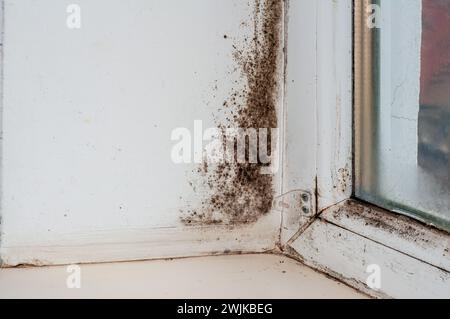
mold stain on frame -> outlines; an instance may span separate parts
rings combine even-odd
[[[253,23],[253,35],[244,39],[243,43],[233,43],[233,56],[239,70],[241,79],[245,84],[243,88],[233,89],[229,96],[218,111],[226,114],[225,119],[216,120],[217,127],[223,132],[230,128],[249,129],[268,129],[267,152],[274,149],[272,143],[277,143],[277,137],[271,136],[270,129],[278,129],[277,102],[282,90],[282,80],[279,75],[282,64],[282,56],[284,0],[253,0],[253,13],[250,19]],[[265,164],[258,158],[258,163],[249,163],[247,155],[245,162],[221,163],[212,165],[204,164],[200,166],[197,171],[208,190],[208,194],[198,209],[193,209],[182,213],[181,220],[185,225],[238,225],[254,223],[261,217],[268,214],[271,210],[274,197],[274,174],[261,174],[261,169],[271,164]],[[222,143],[225,149],[226,142],[222,137]],[[229,40],[229,35],[224,35],[224,40]],[[248,141],[245,147],[248,151]]]

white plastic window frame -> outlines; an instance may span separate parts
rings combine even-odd
[[[311,190],[315,195],[316,215],[308,220],[301,220],[299,230],[292,236],[292,218],[284,216],[282,231],[282,246],[285,251],[310,266],[325,272],[374,297],[405,298],[450,298],[450,235],[412,219],[374,206],[353,197],[353,142],[354,138],[353,123],[354,107],[358,108],[353,89],[353,59],[355,55],[353,25],[353,10],[359,6],[370,4],[369,0],[338,0],[315,1],[302,0],[289,2],[287,25],[288,38],[285,107],[285,172],[283,185],[285,193],[297,188]],[[380,275],[378,285],[370,285],[374,275]]]

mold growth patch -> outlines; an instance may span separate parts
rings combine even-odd
[[[282,78],[279,73],[282,68],[282,32],[283,0],[254,0],[252,6],[254,12],[250,19],[253,23],[253,34],[240,43],[232,43],[234,60],[239,67],[241,78],[244,84],[242,89],[233,89],[228,98],[224,101],[219,110],[224,120],[216,120],[217,127],[223,131],[230,128],[253,129],[267,129],[278,128],[277,109],[277,101],[281,90]],[[200,208],[184,212],[181,219],[186,225],[207,224],[220,224],[231,225],[252,223],[270,212],[274,197],[273,180],[273,175],[262,174],[261,169],[271,164],[263,164],[259,159],[257,163],[228,163],[200,165],[197,172],[208,190],[208,196],[202,203]],[[276,137],[268,135],[267,150],[273,149],[272,143],[277,143]],[[224,35],[224,41],[231,41],[230,35]]]

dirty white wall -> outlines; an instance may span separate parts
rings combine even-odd
[[[253,225],[231,230],[219,227],[187,228],[180,223],[180,211],[199,200],[189,184],[195,165],[175,165],[171,160],[171,131],[177,127],[193,128],[194,120],[203,120],[205,125],[213,125],[212,115],[230,91],[236,76],[232,71],[236,67],[229,38],[251,34],[252,30],[245,22],[252,14],[252,2],[237,0],[218,1],[202,0],[183,1],[177,0],[90,0],[62,1],[4,0],[2,154],[1,257],[6,265],[134,259],[242,250],[261,251],[273,248],[279,231],[279,213],[269,214]],[[81,7],[81,29],[69,29],[66,24],[67,6],[74,2]]]

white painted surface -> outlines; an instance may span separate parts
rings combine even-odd
[[[154,247],[162,242],[145,242],[144,248],[137,245],[134,252],[114,250],[130,243],[152,240],[168,229],[167,234],[184,231],[179,219],[180,209],[196,207],[202,199],[202,193],[195,193],[189,183],[194,177],[195,165],[174,165],[171,160],[171,131],[177,127],[193,128],[194,119],[203,120],[204,127],[214,127],[212,114],[221,106],[239,74],[232,71],[237,66],[232,57],[232,43],[247,36],[252,37],[252,4],[238,0],[217,1],[141,0],[80,0],[82,27],[78,31],[66,28],[66,1],[5,0],[3,111],[1,258],[17,263],[44,260],[49,263],[72,260],[69,247],[97,247],[83,252],[76,248],[74,254],[76,261],[105,259],[130,258],[157,257],[168,254]],[[261,251],[273,248],[279,232],[279,213],[274,212],[260,223],[245,231],[257,237],[264,233],[264,240],[242,242],[233,248]],[[188,237],[187,243],[178,242],[185,256],[206,250],[198,247],[209,230],[211,239],[217,230],[209,228]],[[109,256],[98,251],[105,244],[115,252]],[[226,239],[220,249],[229,249],[230,243]],[[149,233],[144,239],[136,228]],[[227,230],[238,238],[246,235]]]
[[[279,225],[280,219],[278,214],[270,214],[252,225],[233,228],[227,227],[181,227],[159,228],[138,228],[124,227],[120,230],[112,231],[101,231],[97,230],[89,232],[63,234],[58,239],[57,245],[52,241],[39,244],[30,243],[25,245],[8,247],[2,247],[2,260],[4,266],[15,266],[20,264],[33,265],[61,265],[81,262],[86,263],[138,260],[227,254],[231,252],[241,253],[268,252],[274,250],[279,228],[274,228],[274,224]]]
[[[446,298],[450,298],[450,273],[385,245],[385,239],[378,242],[358,234],[361,230],[348,230],[321,219],[317,219],[314,223],[291,244],[298,258],[311,267],[321,270],[374,297],[409,298]],[[367,271],[370,265],[376,265],[380,267],[381,289],[368,288],[367,281],[370,275]],[[340,213],[345,214],[345,210]]]
[[[300,190],[310,193],[314,211],[316,211],[315,179],[316,175],[316,137],[314,133],[316,129],[316,79],[317,73],[316,38],[317,2],[306,0],[287,1],[286,31],[287,46],[284,105],[285,109],[284,124],[282,194],[287,194]],[[289,211],[282,211],[281,243],[286,244],[300,228],[303,221],[300,211],[293,214]]]
[[[352,25],[352,0],[322,1],[299,0],[289,1],[287,21],[287,68],[286,73],[284,163],[283,182],[283,194],[296,190],[306,190],[313,194],[314,207],[317,212],[350,197],[352,190]],[[288,242],[296,232],[304,223],[289,224],[289,220],[297,220],[285,215],[282,227],[282,243]],[[315,199],[318,188],[319,198]],[[315,207],[317,201],[319,207]]]
[[[450,273],[450,235],[447,233],[420,223],[410,218],[402,216],[371,206],[354,201],[348,201],[322,212],[321,218],[333,224],[355,233],[393,249],[437,267]]]
[[[251,33],[251,26],[240,23],[249,19],[252,8],[242,1],[230,0],[217,3],[201,0],[181,4],[177,1],[79,1],[82,11],[82,29],[70,30],[65,27],[65,2],[55,5],[48,0],[37,3],[30,0],[6,1],[5,7],[4,112],[2,234],[1,255],[6,265],[137,259],[202,254],[223,250],[266,251],[274,248],[279,233],[279,213],[275,211],[252,227],[245,227],[245,234],[238,229],[229,236],[218,236],[219,242],[212,241],[218,229],[183,229],[179,221],[179,210],[196,206],[203,199],[188,185],[196,166],[177,166],[170,162],[170,132],[176,127],[192,128],[194,120],[199,119],[212,126],[212,113],[221,105],[237,75],[231,71],[236,65],[233,60],[231,43],[222,37],[241,39]],[[280,194],[300,189],[310,192],[314,212],[316,185],[321,189],[320,206],[324,207],[346,198],[351,186],[332,188],[348,170],[348,110],[350,99],[350,0],[318,2],[302,0],[290,2],[287,27],[289,35],[285,106],[284,116],[283,169],[275,179],[283,178]],[[305,222],[299,223],[285,215],[281,240],[286,243]],[[181,234],[180,247],[173,241],[163,244],[171,234]],[[106,6],[110,14],[103,14]]]
[[[294,190],[304,190],[315,194],[316,158],[316,138],[315,134],[316,128],[316,93],[317,59],[316,42],[317,2],[308,0],[289,1],[287,17],[287,60],[285,106],[285,139],[284,143],[285,153],[284,160],[283,193],[287,193]]]
[[[351,196],[351,167],[352,79],[352,0],[340,0],[338,1],[290,1],[288,15],[288,57],[285,101],[287,117],[286,124],[284,188],[284,193],[296,189],[315,190],[317,185],[320,191],[319,210],[332,205]]]
[[[353,32],[352,19],[353,0],[342,0],[334,1],[318,1],[317,34],[317,127],[317,172],[318,212],[352,196],[352,133],[353,114],[352,110],[353,96],[352,88],[353,82],[352,65],[353,67],[352,52],[353,47],[352,36]]]
[[[178,298],[244,298],[259,299],[296,298],[335,298],[342,299],[367,297],[350,288],[327,277],[299,263],[285,257],[270,255],[246,255],[242,256],[230,256],[142,262],[92,265],[81,265],[81,289],[68,289],[66,285],[67,276],[66,267],[4,269],[0,270],[0,298]]]

